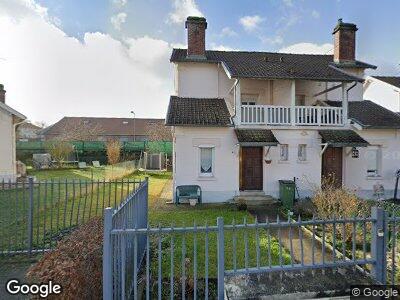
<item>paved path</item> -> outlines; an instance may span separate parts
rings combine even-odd
[[[283,245],[287,250],[291,250],[290,239],[290,233],[292,237],[292,241],[293,257],[297,262],[301,262],[301,249],[300,236],[299,232],[298,227],[295,227],[290,230],[289,228],[281,228],[281,240]],[[277,220],[277,216],[279,212],[279,205],[272,205],[261,208],[252,208],[248,211],[257,218],[259,222],[265,222],[267,217],[268,217],[269,222],[274,222]],[[312,238],[303,233],[303,259],[305,264],[312,264]],[[323,253],[321,244],[315,241],[314,254],[314,263],[322,263],[323,259]],[[325,250],[325,262],[330,261],[333,259],[332,253],[327,247]],[[278,230],[271,230],[271,233],[275,235],[278,239]],[[281,221],[286,219],[280,217]]]

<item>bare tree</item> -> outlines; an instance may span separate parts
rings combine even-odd
[[[147,125],[146,131],[150,141],[171,141],[172,139],[171,131],[171,127],[163,125],[165,124],[158,122],[156,123],[151,123]]]
[[[63,164],[68,158],[74,150],[74,146],[66,141],[58,141],[54,140],[46,143],[46,148],[47,150],[50,154],[53,160],[57,163],[58,167],[62,167]]]
[[[56,138],[57,140],[68,141],[92,141],[97,139],[100,134],[105,133],[101,125],[97,124],[88,123],[83,120],[79,120],[69,123],[63,128],[61,132]]]

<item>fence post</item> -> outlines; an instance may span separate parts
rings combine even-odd
[[[382,284],[386,284],[386,238],[387,234],[386,213],[382,208],[373,207],[371,211],[371,217],[376,220],[372,225],[371,253],[371,255],[375,262],[372,266],[372,275],[376,280]]]
[[[34,201],[33,203],[34,193],[34,186],[33,177],[29,177],[28,179],[29,199],[28,209],[27,224],[27,234],[28,250],[28,254],[31,255],[32,253],[33,230],[33,209]]]
[[[112,208],[109,207],[105,209],[104,214],[103,252],[103,299],[108,300],[113,299],[113,284],[112,279],[113,281],[112,266],[112,254],[113,256],[112,249],[111,237],[112,223]]]
[[[225,273],[224,266],[224,222],[222,217],[218,217],[217,220],[218,234],[217,238],[218,238],[217,250],[218,260],[217,265],[218,263],[217,272],[217,280],[218,298],[219,300],[223,300],[224,298],[224,271]]]

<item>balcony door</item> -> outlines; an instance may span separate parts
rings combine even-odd
[[[241,173],[240,190],[263,190],[263,147],[241,147]]]

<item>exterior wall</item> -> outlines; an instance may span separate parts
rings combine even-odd
[[[400,112],[400,89],[378,80],[371,79],[373,80],[367,81],[364,85],[364,97],[365,99],[373,101],[378,104],[392,111],[396,112]]]
[[[2,180],[15,179],[15,160],[14,145],[15,141],[13,131],[14,130],[13,125],[13,117],[8,113],[0,110],[0,141],[1,139],[0,146],[0,181]]]
[[[199,63],[179,63],[176,68],[177,76],[176,88],[177,92],[177,96],[182,97],[207,98],[226,98],[230,89],[234,83],[234,80],[229,80],[223,68],[219,64],[209,63],[211,64]]]
[[[288,161],[280,161],[280,150],[279,146],[270,148],[269,157],[272,161],[271,164],[264,163],[264,179],[264,193],[279,198],[279,180],[293,180],[295,176],[299,192],[301,198],[310,196],[313,189],[321,185],[321,158],[320,154],[321,148],[320,144],[321,140],[316,130],[272,130],[278,141],[283,144],[288,144],[289,150],[289,157]],[[307,144],[306,153],[307,161],[298,161],[298,144]]]
[[[350,90],[349,93],[349,101],[362,101],[363,99],[363,84],[360,82],[358,82],[355,87]],[[341,92],[341,88],[328,92],[327,96],[329,100],[334,100],[339,101],[342,99]],[[364,76],[364,70],[359,68],[349,68],[345,69],[341,69],[344,71],[352,75],[359,76],[357,77],[363,78]],[[327,83],[327,88],[332,87],[338,84],[341,84],[338,82],[336,83]],[[347,88],[354,84],[352,83],[348,83]]]
[[[174,132],[174,141],[173,145],[174,149],[174,192],[177,186],[182,185],[199,185],[203,191],[202,198],[203,202],[222,202],[230,200],[236,195],[239,188],[239,149],[237,145],[237,140],[233,128],[190,127],[175,127]],[[210,145],[214,146],[214,177],[199,177],[199,145]]]
[[[343,164],[344,185],[357,191],[360,196],[366,198],[374,198],[373,191],[373,186],[378,183],[383,185],[385,189],[385,197],[393,197],[393,193],[395,182],[395,174],[398,169],[400,169],[400,136],[398,131],[394,130],[378,130],[368,129],[356,132],[371,144],[376,146],[378,145],[382,147],[381,169],[382,171],[381,177],[367,177],[367,162],[369,158],[366,152],[367,148],[359,147],[359,158],[352,158],[351,154],[347,155],[345,154],[351,152],[351,148],[344,149]]]

